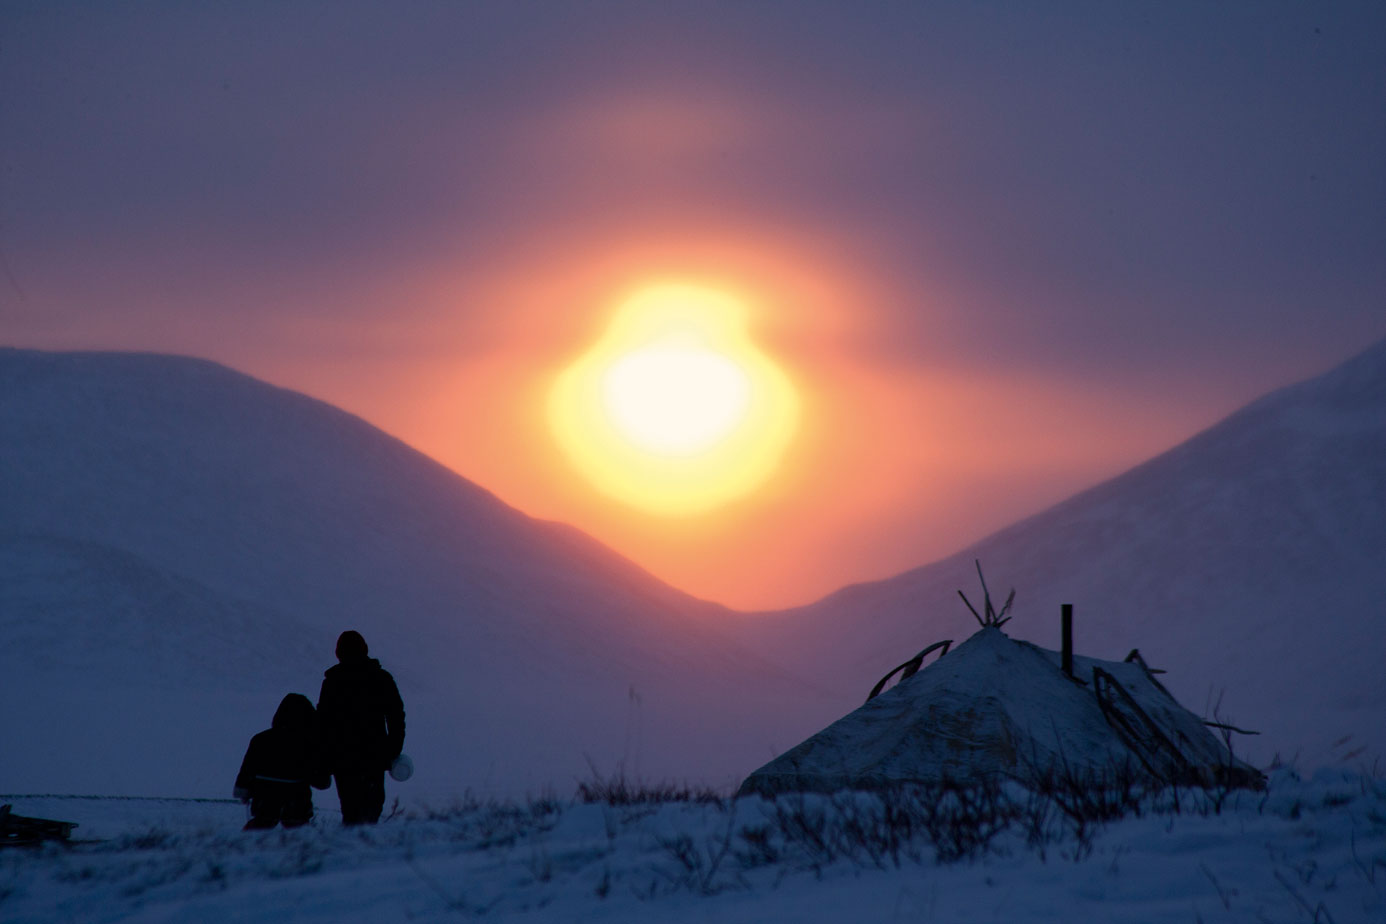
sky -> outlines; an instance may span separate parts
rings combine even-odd
[[[33,348],[146,350],[207,357],[358,413],[531,515],[573,523],[681,589],[740,608],[784,607],[934,560],[1171,446],[1267,390],[1318,373],[1386,335],[1386,5],[1375,3],[142,3],[7,2],[0,10],[0,344]],[[751,338],[798,387],[801,415],[778,469],[755,491],[710,512],[676,517],[642,511],[603,495],[570,464],[545,421],[545,399],[559,372],[598,340],[621,300],[648,283],[673,280],[731,291],[751,307]]]

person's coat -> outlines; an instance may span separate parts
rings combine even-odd
[[[336,664],[325,672],[318,705],[318,714],[326,739],[330,770],[337,774],[359,774],[386,771],[401,752],[405,735],[405,714],[396,683],[390,673],[381,668],[378,659],[361,658]]]
[[[302,796],[308,796],[308,785],[325,790],[331,783],[317,719],[311,702],[300,694],[288,694],[281,702],[273,718],[271,728],[254,735],[251,740],[235,782],[236,792],[250,794],[264,790],[267,783],[280,788],[285,784],[302,785]]]

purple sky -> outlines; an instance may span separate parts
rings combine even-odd
[[[535,514],[571,520],[684,588],[747,606],[797,602],[838,585],[922,563],[1192,433],[1261,391],[1316,372],[1386,334],[1386,5],[1379,3],[572,3],[157,3],[133,5],[7,2],[0,11],[0,340],[16,346],[142,349],[205,355],[359,412]],[[824,396],[814,438],[821,471],[717,525],[661,523],[607,510],[541,462],[517,466],[503,459],[548,451],[527,431],[482,447],[476,434],[523,415],[514,396],[591,334],[597,307],[647,272],[727,277],[776,303],[766,340]],[[790,529],[803,537],[746,565],[746,550]],[[989,444],[998,462],[978,475]],[[803,561],[828,563],[803,580]]]

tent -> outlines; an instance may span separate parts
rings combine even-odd
[[[927,667],[918,670],[920,656],[902,666],[905,679],[832,724],[755,771],[743,783],[737,795],[888,787],[904,783],[956,783],[1003,777],[1030,784],[1057,774],[1086,782],[1134,775],[1154,782],[1260,787],[1264,778],[1257,770],[1236,759],[1209,724],[1178,704],[1134,649],[1125,661],[1115,662],[1070,655],[1073,670],[1065,672],[1066,655],[1006,636],[987,603],[988,616],[980,630],[954,649],[942,642],[920,654],[942,647],[944,654]]]

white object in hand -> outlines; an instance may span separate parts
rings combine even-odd
[[[394,780],[402,782],[408,780],[412,775],[414,771],[414,767],[412,759],[404,754],[400,754],[393,762],[389,770],[389,774]]]

